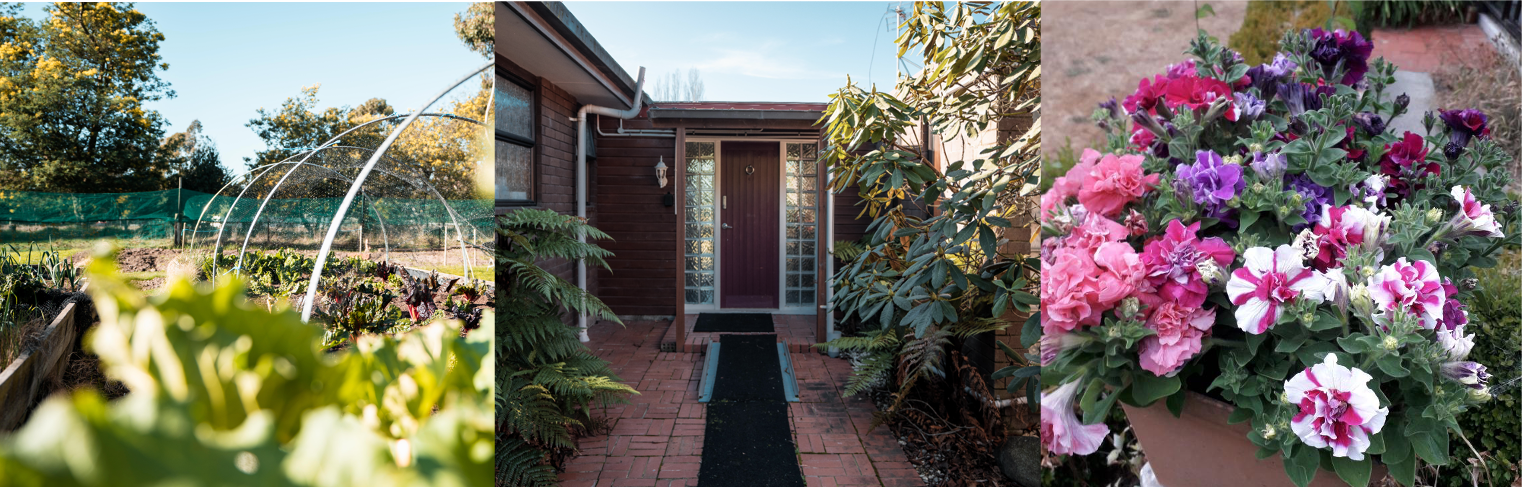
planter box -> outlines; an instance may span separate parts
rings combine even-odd
[[[1260,460],[1256,458],[1257,447],[1246,438],[1252,423],[1227,424],[1227,419],[1234,407],[1218,400],[1189,391],[1180,417],[1173,417],[1162,400],[1144,409],[1122,404],[1134,432],[1160,483],[1167,487],[1211,487],[1218,486],[1251,487],[1273,487],[1294,486],[1286,474],[1279,454]],[[1334,472],[1322,470],[1317,472],[1311,487],[1347,487]],[[1377,464],[1371,476],[1371,485],[1378,485],[1388,470]]]
[[[75,323],[77,304],[72,302],[65,305],[61,311],[43,331],[37,346],[32,350],[24,353],[0,370],[0,431],[11,431],[20,426],[29,415],[44,384],[58,378],[66,367],[77,338],[78,328]]]

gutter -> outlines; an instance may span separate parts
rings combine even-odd
[[[635,90],[634,103],[629,110],[621,110],[593,105],[582,105],[574,119],[577,123],[576,146],[576,192],[575,196],[577,216],[585,220],[587,216],[586,207],[588,188],[586,161],[586,123],[588,114],[593,114],[624,119],[632,118],[640,112],[643,104],[643,90],[645,68],[641,66]],[[588,284],[586,263],[584,259],[577,261],[577,285],[583,292],[587,291]],[[590,341],[588,333],[588,317],[584,312],[578,315],[578,327],[580,331],[580,341],[584,343]],[[585,232],[579,232],[578,241],[584,244],[587,240]]]

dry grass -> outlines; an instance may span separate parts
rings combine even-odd
[[[1488,115],[1492,138],[1513,157],[1508,167],[1512,175],[1511,191],[1522,190],[1522,102],[1522,81],[1517,67],[1488,45],[1471,47],[1468,52],[1452,58],[1452,63],[1433,74],[1438,106],[1447,109],[1479,109]]]

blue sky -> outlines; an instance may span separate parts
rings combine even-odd
[[[642,64],[647,68],[647,93],[653,93],[652,80],[675,70],[699,69],[705,86],[705,98],[710,101],[781,101],[822,102],[846,83],[846,75],[865,89],[869,78],[884,90],[891,89],[896,72],[895,15],[883,23],[884,13],[900,3],[858,2],[566,2],[568,8],[624,69],[634,76]]]
[[[453,33],[453,15],[466,9],[465,3],[139,3],[135,6],[152,20],[165,37],[159,53],[170,68],[159,73],[178,97],[147,104],[147,108],[157,110],[167,119],[166,134],[182,131],[194,120],[200,119],[204,133],[216,141],[224,164],[236,174],[244,171],[243,157],[251,157],[265,145],[245,124],[256,116],[257,108],[276,109],[287,98],[298,95],[302,87],[320,83],[319,107],[357,105],[372,97],[381,97],[402,112],[419,106],[458,78],[488,61],[467,49]],[[28,3],[23,13],[33,19],[44,18],[43,4]]]

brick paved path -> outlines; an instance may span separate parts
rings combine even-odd
[[[659,345],[669,326],[668,321],[631,322],[624,327],[602,321],[591,327],[589,345],[597,355],[609,361],[613,371],[642,394],[631,398],[631,403],[595,410],[592,416],[606,418],[612,426],[611,433],[581,440],[582,455],[568,462],[567,471],[558,476],[563,487],[671,486],[696,486],[704,436],[705,406],[697,402],[703,354],[659,352]],[[850,371],[850,363],[809,351],[791,353],[799,386],[801,403],[790,403],[789,419],[799,451],[801,468],[809,486],[918,486],[923,484],[886,426],[868,432],[874,406],[864,398],[841,399],[840,392]]]
[[[1375,28],[1371,35],[1374,46],[1374,56],[1384,57],[1388,61],[1395,64],[1400,70],[1431,73],[1436,71],[1446,64],[1452,65],[1455,59],[1467,55],[1470,49],[1491,47],[1482,29],[1476,24],[1458,24],[1443,26],[1428,26],[1409,29],[1395,29]]]

